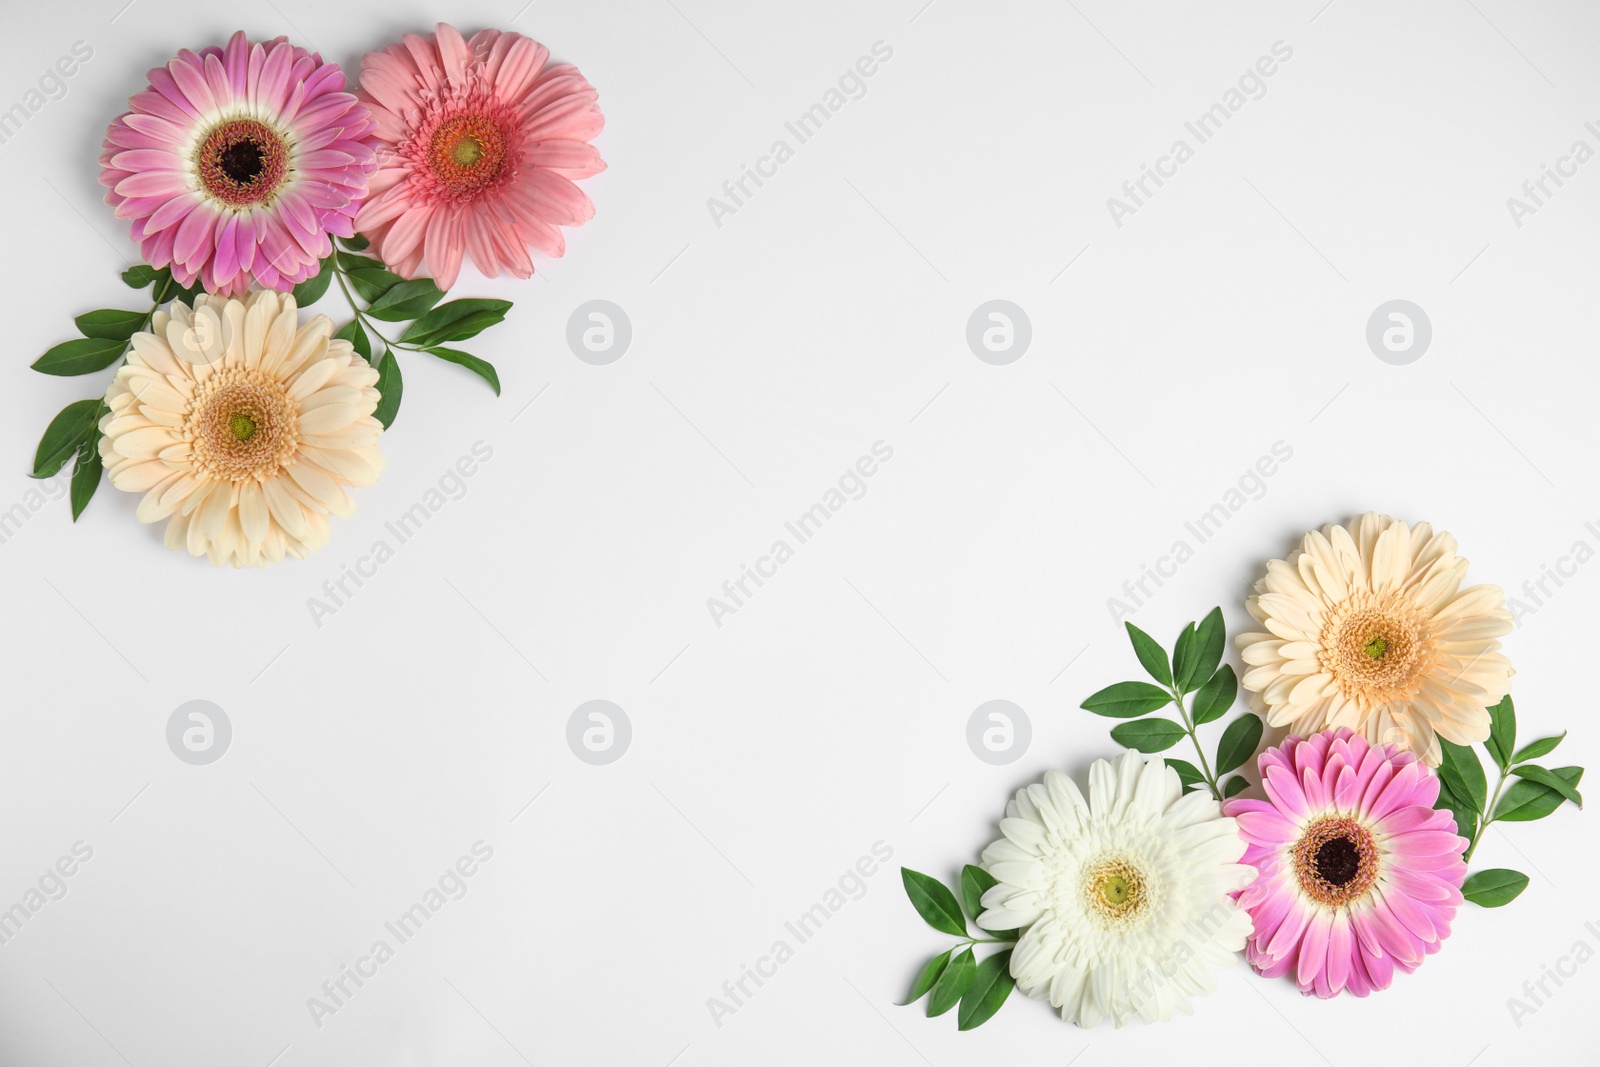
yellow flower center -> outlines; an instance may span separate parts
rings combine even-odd
[[[299,449],[298,410],[280,381],[254,368],[234,367],[215,372],[200,386],[189,405],[184,430],[196,468],[212,478],[225,481],[268,480],[293,461]]]
[[[1127,856],[1112,855],[1090,865],[1084,873],[1081,884],[1082,899],[1090,912],[1101,919],[1108,928],[1123,930],[1139,924],[1153,912],[1154,887],[1141,869]]]
[[[1426,615],[1405,595],[1361,592],[1329,611],[1318,639],[1318,658],[1345,697],[1365,707],[1408,701],[1435,659],[1431,629]]]
[[[460,139],[455,145],[452,152],[454,160],[460,167],[471,167],[479,161],[484,154],[483,144],[468,135]]]

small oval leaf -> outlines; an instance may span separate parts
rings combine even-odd
[[[1111,731],[1112,738],[1123,746],[1145,753],[1153,753],[1163,751],[1171,747],[1186,735],[1184,729],[1176,723],[1164,718],[1148,718],[1120,724]]]
[[[1171,694],[1149,683],[1137,681],[1128,681],[1114,684],[1093,694],[1082,703],[1081,707],[1095,714],[1115,718],[1131,718],[1146,714],[1172,703]]]
[[[1477,872],[1467,878],[1460,891],[1465,899],[1486,908],[1501,907],[1515,899],[1528,886],[1529,878],[1523,873],[1507,869],[1490,869]]]

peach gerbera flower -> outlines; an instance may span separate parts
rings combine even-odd
[[[377,446],[383,427],[373,415],[379,400],[377,372],[355,353],[349,341],[331,338],[332,321],[319,314],[300,326],[294,297],[263,289],[242,300],[201,294],[192,310],[179,300],[154,314],[149,332],[134,334],[126,361],[108,390],[100,450],[111,483],[121,490],[144,493],[136,518],[147,523],[168,519],[166,545],[222,564],[258,566],[290,556],[301,558],[328,541],[328,514],[347,515],[354,509],[345,487],[374,484],[385,464]]]
[[[356,217],[356,227],[393,271],[412,279],[425,269],[444,290],[454,285],[465,253],[484,276],[507,272],[524,279],[533,273],[530,247],[559,258],[565,250],[560,225],[579,225],[594,215],[592,202],[572,181],[599,173],[606,167],[590,141],[604,126],[595,91],[573,65],[546,65],[550,52],[537,42],[514,33],[485,30],[466,40],[453,27],[440,23],[431,38],[408,34],[400,42],[362,58],[359,95],[377,121],[379,170],[369,182],[369,196]]]
[[[1460,587],[1469,563],[1457,555],[1455,538],[1422,522],[1413,526],[1370,512],[1347,528],[1333,524],[1307,534],[1287,560],[1272,560],[1246,603],[1249,613],[1268,630],[1237,638],[1247,669],[1241,683],[1251,694],[1251,706],[1273,724],[1305,736],[1346,726],[1376,744],[1399,744],[1433,767],[1441,761],[1440,738],[1463,745],[1485,741],[1491,728],[1488,710],[1509,692],[1511,667],[1497,639],[1511,631],[1513,621],[1499,586]]]

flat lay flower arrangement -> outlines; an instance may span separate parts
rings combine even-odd
[[[1541,820],[1568,802],[1581,808],[1582,767],[1543,767],[1565,734],[1520,743],[1510,688],[1513,670],[1499,643],[1514,623],[1498,586],[1461,587],[1468,566],[1449,533],[1371,513],[1309,533],[1286,559],[1271,561],[1244,604],[1259,630],[1235,638],[1244,674],[1222,661],[1227,640],[1220,608],[1181,631],[1171,651],[1129,622],[1126,629],[1147,679],[1116,682],[1085,699],[1084,710],[1123,721],[1109,731],[1124,753],[1092,763],[1086,788],[1054,770],[1007,802],[996,839],[949,887],[933,876],[903,868],[903,884],[914,908],[931,927],[960,941],[922,966],[906,1002],[925,1001],[929,1016],[956,1010],[959,1030],[990,1020],[1016,988],[1081,1026],[1163,1021],[1191,1012],[1241,952],[1254,972],[1320,998],[1378,993],[1441,950],[1460,907],[1508,905],[1529,885],[1520,871],[1468,867],[1490,824]],[[1156,756],[1186,741],[1195,759]],[[1269,726],[1288,734],[1256,755]],[[1242,685],[1250,707],[1229,720]],[[1201,734],[1221,723],[1214,747]]]
[[[557,258],[565,252],[561,227],[580,225],[594,214],[591,200],[575,183],[606,167],[591,142],[604,125],[595,90],[573,66],[553,63],[545,46],[515,33],[485,30],[467,38],[443,23],[428,37],[414,35],[364,56],[354,92],[340,67],[281,38],[251,43],[242,33],[156,68],[108,129],[99,161],[106,202],[129,227],[144,260],[121,275],[128,287],[148,293],[148,306],[91,310],[74,320],[81,337],[52,346],[32,367],[50,375],[89,375],[120,364],[104,393],[71,403],[49,423],[34,455],[33,477],[53,477],[72,461],[70,498],[75,522],[105,477],[119,490],[143,494],[136,516],[142,523],[167,522],[165,544],[219,564],[254,566],[305,555],[328,542],[331,518],[352,512],[350,488],[374,485],[383,469],[380,437],[394,423],[403,395],[401,360],[424,356],[464,367],[501,392],[494,366],[456,346],[502,321],[512,304],[499,299],[446,299],[467,259],[483,276],[532,276],[531,249]],[[332,293],[348,306],[335,316],[300,314]]]

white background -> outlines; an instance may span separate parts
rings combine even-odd
[[[0,952],[0,1063],[14,1065],[613,1064],[1135,1062],[1371,1063],[1376,1051],[1450,1065],[1588,1061],[1600,964],[1591,962],[1518,1028],[1506,1002],[1583,939],[1600,949],[1599,822],[1572,809],[1488,836],[1474,864],[1527,870],[1532,885],[1506,910],[1463,909],[1443,953],[1370,1000],[1313,1001],[1238,964],[1192,1019],[1083,1032],[1019,996],[979,1032],[897,1006],[922,960],[947,946],[904,900],[896,866],[951,876],[990,840],[1008,794],[1053,766],[1076,774],[1116,749],[1081,698],[1136,669],[1107,603],[1280,440],[1294,456],[1134,617],[1163,640],[1219,602],[1237,631],[1249,582],[1306,529],[1373,509],[1451,529],[1479,580],[1517,590],[1594,534],[1597,232],[1600,163],[1591,163],[1518,228],[1505,202],[1600,119],[1599,11],[1575,2],[1112,4],[683,0],[208,4],[4,2],[0,109],[18,101],[80,39],[94,56],[0,151],[0,290],[7,298],[0,509],[28,499],[27,464],[48,417],[104,380],[43,378],[27,366],[89,308],[146,306],[116,278],[137,252],[102,200],[95,161],[106,124],[177,49],[282,33],[343,63],[438,19],[535,35],[599,87],[608,171],[585,184],[598,213],[532,281],[463,276],[456,294],[514,298],[508,322],[466,346],[500,367],[504,397],[457,367],[407,360],[405,404],[383,444],[390,468],[319,555],[261,572],[228,572],[165,550],[127,496],[104,487],[76,527],[56,498],[0,546],[0,645],[5,651],[0,907],[10,906],[80,839],[94,855]],[[1593,644],[1600,566],[1585,566],[1507,638],[1524,738],[1573,729],[1553,764],[1594,762]],[[715,626],[705,604],[880,439],[894,458],[737,613]],[[494,858],[336,1014],[315,1025],[306,1003],[480,839]],[[879,840],[894,858],[737,1013],[716,1027],[706,1005]],[[1294,56],[1139,212],[1115,226],[1105,205],[1281,39]],[[320,628],[307,605],[480,440],[494,458]],[[894,57],[720,228],[706,206],[881,39]],[[1409,367],[1380,363],[1363,337],[1372,309],[1396,297],[1417,302],[1433,320],[1433,346]],[[602,697],[631,716],[632,748],[610,767],[580,763],[564,741],[572,709]],[[166,747],[167,717],[192,698],[223,706],[235,735],[220,763],[193,768]],[[1027,709],[1032,747],[1009,767],[984,765],[966,747],[967,716],[994,697]],[[980,363],[964,340],[972,309],[998,297],[1027,310],[1033,345],[1009,367]],[[592,367],[567,349],[567,317],[592,298],[624,307],[635,336],[621,361]]]

